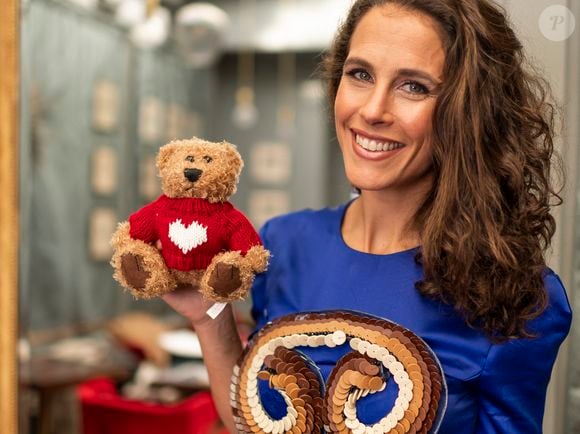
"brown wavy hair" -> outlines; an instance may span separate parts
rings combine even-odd
[[[546,264],[543,256],[555,232],[555,219],[550,213],[551,206],[561,204],[560,190],[553,185],[554,174],[557,186],[563,183],[562,163],[554,148],[556,122],[561,112],[553,98],[549,84],[527,59],[522,46],[511,27],[503,8],[487,0],[357,0],[320,65],[332,110],[349,49],[350,39],[360,19],[372,8],[390,3],[431,17],[438,25],[445,51],[444,77],[433,115],[433,158],[434,184],[413,219],[421,231],[422,247],[417,259],[424,267],[424,279],[415,285],[422,294],[452,305],[462,314],[469,325],[483,330],[495,341],[534,336],[526,327],[527,322],[541,314],[548,302],[543,280]]]

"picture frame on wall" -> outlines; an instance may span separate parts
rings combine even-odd
[[[168,141],[170,141],[178,139],[187,138],[186,133],[187,130],[188,114],[184,107],[180,104],[176,103],[169,103],[167,106],[167,137]]]
[[[268,220],[273,217],[287,213],[290,211],[291,205],[290,195],[287,191],[280,189],[262,189],[251,191],[248,202],[248,216],[257,229],[260,227]]]
[[[94,193],[99,196],[111,196],[116,193],[118,186],[118,156],[116,151],[112,146],[106,145],[98,145],[93,151],[91,157],[91,186]]]
[[[117,127],[119,123],[120,101],[119,89],[116,83],[107,79],[100,79],[94,83],[93,88],[92,123],[95,130],[102,133],[112,133]]]
[[[91,210],[89,217],[89,239],[88,245],[90,258],[95,261],[104,261],[108,262],[112,256],[113,252],[110,242],[112,236],[117,227],[118,219],[117,213],[114,208],[104,207],[96,207]]]
[[[139,120],[138,131],[139,137],[142,143],[151,144],[158,144],[164,140],[164,128],[166,120],[166,106],[162,100],[154,96],[146,96],[142,101],[139,107]]]
[[[253,146],[250,152],[250,173],[253,179],[261,184],[278,186],[288,184],[290,180],[292,167],[292,155],[290,147],[286,144],[281,142],[261,142]]]

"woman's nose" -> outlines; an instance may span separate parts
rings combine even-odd
[[[375,88],[368,96],[366,100],[360,109],[360,113],[364,120],[369,124],[388,123],[392,123],[393,119],[391,95],[387,90]]]

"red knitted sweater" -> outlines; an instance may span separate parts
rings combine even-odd
[[[160,240],[162,245],[162,255],[169,268],[185,271],[204,269],[208,267],[213,257],[222,251],[241,251],[243,255],[253,246],[262,244],[259,236],[248,219],[229,202],[219,203],[211,203],[204,199],[194,198],[172,198],[162,195],[158,199],[142,208],[129,217],[130,237],[150,243]]]

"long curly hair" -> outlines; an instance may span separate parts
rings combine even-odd
[[[483,330],[495,341],[534,336],[526,327],[527,322],[541,314],[548,304],[543,279],[546,265],[544,255],[555,232],[555,219],[550,213],[551,206],[562,204],[559,187],[564,183],[561,160],[554,150],[556,124],[561,112],[553,98],[549,84],[527,59],[521,44],[511,27],[504,9],[488,0],[358,0],[354,4],[321,65],[322,74],[327,84],[329,102],[332,109],[349,49],[350,39],[361,17],[372,8],[390,3],[429,16],[437,22],[445,51],[444,79],[433,114],[433,160],[434,184],[416,213],[414,221],[420,229],[422,246],[417,261],[423,265],[424,279],[415,285],[422,294],[452,305],[462,314],[469,325]]]

